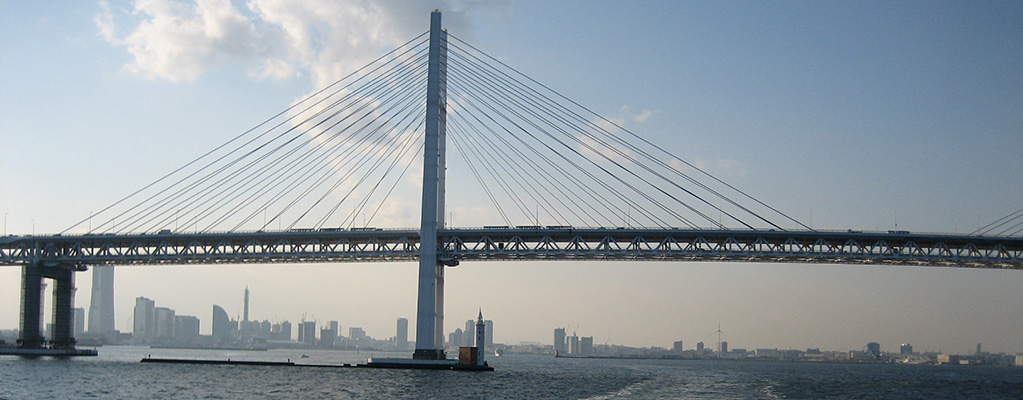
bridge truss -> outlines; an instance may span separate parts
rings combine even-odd
[[[889,232],[774,231],[610,228],[526,227],[440,229],[438,259],[449,265],[462,261],[541,260],[716,261],[907,265],[979,268],[1023,269],[1023,238]],[[97,265],[209,264],[413,261],[419,260],[420,234],[418,229],[372,229],[231,233],[198,233],[13,237],[0,239],[0,264],[13,265],[35,264],[87,266]]]

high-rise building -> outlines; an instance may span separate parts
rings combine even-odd
[[[593,355],[593,337],[581,337],[580,340],[580,355],[586,357]]]
[[[911,355],[913,352],[913,348],[911,344],[907,343],[902,343],[900,347],[900,354],[903,355]]]
[[[349,338],[354,341],[366,339],[367,337],[365,331],[360,327],[350,327]]]
[[[91,297],[89,311],[88,332],[98,334],[103,334],[115,331],[114,308],[114,266],[94,266],[93,268]]]
[[[155,326],[155,301],[149,299],[144,297],[137,297],[134,310],[133,325],[133,339],[139,342],[146,342],[154,338],[156,333]]]
[[[398,350],[408,350],[408,320],[405,318],[398,318],[397,322],[395,340],[395,345]]]
[[[471,334],[467,334],[469,335],[465,335],[465,340],[463,346],[470,347],[475,346],[475,336]],[[470,319],[466,321],[465,326],[463,332],[475,332],[475,322]]]
[[[703,353],[705,349],[705,346],[703,342],[702,341],[697,343],[696,350],[699,353]]]
[[[727,341],[724,341],[720,342],[720,353],[725,354],[723,353],[728,353],[728,343]]]
[[[563,355],[568,355],[566,344],[566,332],[565,328],[556,328],[554,331],[554,349],[556,354]]]
[[[301,342],[312,345],[316,342],[316,321],[304,321],[299,324],[298,331],[298,341]]]
[[[981,356],[982,354],[982,347],[980,343],[977,343],[976,347],[976,351],[975,355],[977,356]]]
[[[213,313],[212,336],[215,343],[219,344],[227,342],[233,339],[235,332],[232,321],[224,309],[217,305],[213,305]]]
[[[683,341],[679,340],[680,341],[675,341],[673,344],[673,351],[677,353],[679,353],[683,351]]]
[[[292,324],[288,321],[283,321],[280,323],[281,329],[281,335],[280,340],[286,340],[290,341],[292,337]]]
[[[175,323],[175,311],[171,309],[163,307],[156,307],[154,311],[155,312],[154,325],[154,338],[160,338],[169,339],[174,337]]]
[[[568,345],[568,353],[571,355],[580,355],[579,337],[574,334],[567,337]]]
[[[84,308],[74,308],[73,329],[74,335],[78,336],[83,334],[85,330],[85,326],[86,314]]]

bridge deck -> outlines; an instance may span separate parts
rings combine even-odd
[[[501,260],[627,260],[849,263],[1023,269],[1023,237],[992,237],[900,232],[718,230],[542,227],[492,227],[440,230],[441,258],[447,261]],[[30,263],[85,265],[350,262],[393,261],[413,261],[418,259],[419,231],[414,229],[385,230],[369,228],[352,230],[297,230],[274,232],[134,234],[126,235],[12,236],[0,238],[0,265],[20,265]]]

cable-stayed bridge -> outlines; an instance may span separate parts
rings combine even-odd
[[[74,272],[96,265],[416,261],[420,263],[416,358],[443,358],[443,279],[445,266],[477,260],[624,260],[852,263],[1022,269],[1023,261],[1023,209],[968,235],[815,230],[781,211],[561,95],[441,29],[440,13],[432,14],[431,30],[102,210],[55,235],[0,237],[0,264],[23,266],[21,346],[32,348],[45,345],[39,333],[42,278],[56,280],[54,294],[55,348],[74,347],[70,324]],[[458,219],[473,221],[477,227],[456,227],[448,213],[453,203],[463,204]]]

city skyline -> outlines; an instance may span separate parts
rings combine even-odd
[[[298,27],[281,25],[293,15],[258,2],[200,9],[193,2],[110,2],[6,4],[0,46],[6,57],[0,61],[0,148],[9,149],[0,160],[0,207],[7,234],[51,233],[60,231],[285,107],[304,95],[425,30],[430,9],[442,8],[449,31],[570,97],[817,228],[966,233],[1020,208],[1023,177],[1006,172],[1023,170],[1020,154],[1023,98],[1020,4],[1007,1],[980,4],[881,2],[849,4],[647,2],[625,6],[615,2],[415,3],[295,3],[294,10],[308,11]],[[578,325],[596,337],[638,346],[669,346],[674,340],[694,341],[721,323],[739,342],[785,347],[845,348],[873,341],[889,347],[909,340],[921,350],[968,351],[979,341],[992,351],[1020,351],[1023,326],[1023,276],[1017,271],[842,265],[691,263],[479,262],[448,269],[446,333],[482,307],[511,342],[549,340],[549,327]],[[347,316],[370,332],[390,332],[395,321],[378,315],[407,316],[414,325],[416,271],[413,263],[333,265],[167,266],[119,267],[115,299],[120,331],[136,297],[176,299],[169,306],[190,315],[205,315],[210,303],[223,305],[229,314],[243,313],[239,292],[246,284],[260,288],[267,313],[296,322],[303,311],[329,320]],[[16,327],[19,269],[0,267],[0,326]],[[472,198],[450,193],[450,218],[456,226],[484,226]],[[156,22],[174,20],[222,22],[229,40],[216,40],[215,30],[183,33]],[[91,273],[78,273],[76,307],[88,305]],[[389,213],[390,227],[416,226],[415,211]],[[324,42],[277,35],[292,27]],[[253,41],[240,27],[248,27],[268,40]],[[179,48],[184,57],[164,57]]]

